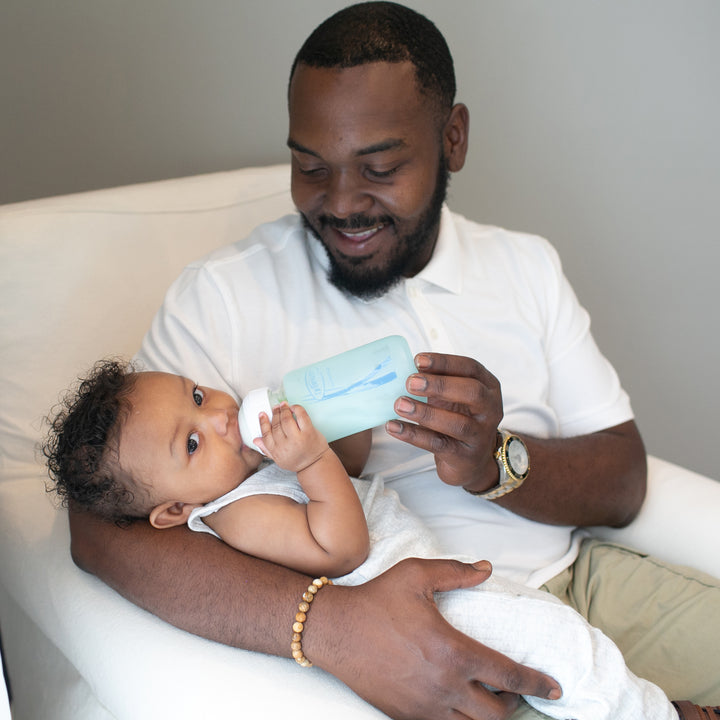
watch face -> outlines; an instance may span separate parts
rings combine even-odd
[[[507,460],[514,473],[519,476],[523,476],[528,471],[529,463],[529,459],[526,447],[518,438],[511,438],[507,445]]]

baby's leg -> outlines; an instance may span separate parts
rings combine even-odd
[[[677,715],[661,688],[635,676],[628,670],[618,649],[602,632],[592,627],[576,612],[546,592],[531,589],[497,578],[491,578],[476,588],[437,594],[436,599],[442,614],[459,630],[516,661],[547,673],[560,682],[564,696],[557,702],[526,696],[528,703],[543,713],[555,718],[572,718],[578,720],[639,720],[646,717],[655,720],[677,720]]]

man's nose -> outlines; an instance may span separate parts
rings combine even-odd
[[[351,171],[332,172],[327,183],[324,204],[324,213],[342,219],[347,218],[355,214],[369,212],[373,203],[373,199],[367,192],[362,178]]]

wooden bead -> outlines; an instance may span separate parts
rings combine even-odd
[[[295,661],[303,667],[312,667],[312,663],[304,654],[302,648],[302,634],[310,605],[319,589],[333,582],[324,576],[319,578],[314,579],[302,596],[303,600],[299,603],[294,622],[292,627],[293,631],[291,646],[291,654]]]

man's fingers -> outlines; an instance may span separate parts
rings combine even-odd
[[[424,352],[419,354],[415,358],[415,365],[420,372],[428,372],[440,375],[447,375],[459,377],[473,377],[480,378],[484,375],[489,373],[483,365],[474,359],[464,356],[455,355],[440,353]]]
[[[490,377],[487,384],[481,380],[474,378],[415,373],[409,376],[406,382],[406,388],[410,394],[421,397],[427,397],[432,404],[440,402],[444,405],[451,405],[455,404],[474,408],[483,405],[490,394],[494,392],[495,388],[494,378]]]
[[[510,718],[519,705],[520,697],[512,693],[500,692],[492,692],[481,685],[477,685],[469,694],[472,700],[467,707],[455,707],[452,716],[454,720],[474,720],[478,718],[477,711],[478,706],[483,708],[482,720],[504,720]]]
[[[431,594],[437,592],[448,592],[453,590],[470,588],[480,584],[489,578],[492,573],[492,564],[486,560],[480,560],[472,564],[450,559],[431,559],[423,562],[418,571],[425,574],[424,582]]]
[[[483,651],[482,663],[478,665],[477,674],[482,677],[483,682],[502,692],[518,695],[528,695],[546,699],[558,699],[562,693],[560,686],[554,679],[537,670],[520,664],[498,652],[485,647]]]
[[[446,452],[458,453],[460,449],[456,447],[458,441],[444,433],[435,431],[412,422],[404,422],[395,418],[387,422],[385,426],[387,433],[411,445],[427,451],[436,456],[441,455]]]
[[[404,396],[397,399],[394,405],[394,409],[399,416],[407,418],[422,428],[441,434],[463,443],[470,444],[477,439],[480,428],[484,427],[484,415],[479,412],[473,414],[465,413],[425,403]],[[492,419],[491,425],[496,429],[497,425]]]
[[[462,636],[469,646],[477,650],[477,663],[474,668],[469,668],[475,680],[507,693],[533,695],[543,698],[558,699],[561,695],[561,689],[557,682],[545,674],[516,662],[501,653],[481,645],[467,636]],[[473,587],[487,580],[492,572],[492,566],[488,561],[482,560],[472,564],[451,560],[431,560],[421,562],[418,572],[427,573],[426,579],[429,593],[444,592]],[[508,703],[513,701],[509,698],[504,698],[497,706],[498,712]],[[461,647],[457,649],[466,657],[467,648]],[[486,693],[486,689],[479,683],[478,688]]]

